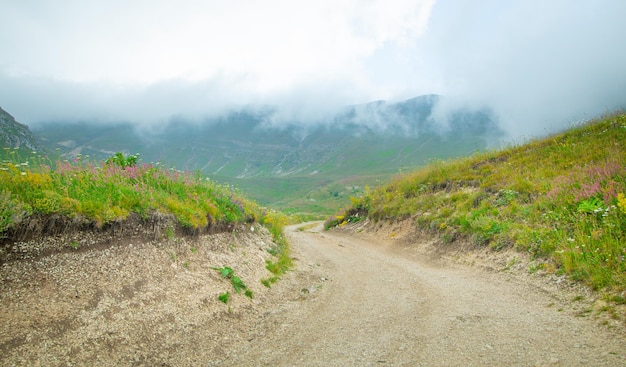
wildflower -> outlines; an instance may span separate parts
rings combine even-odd
[[[617,205],[623,213],[626,213],[626,197],[623,193],[619,193],[617,196],[618,205],[617,203]]]

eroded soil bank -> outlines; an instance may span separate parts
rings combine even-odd
[[[164,233],[156,239],[146,241],[145,228],[110,239],[110,233],[85,233],[82,238],[62,235],[16,244],[21,258],[4,262],[0,269],[0,361],[2,366],[127,366],[134,365],[157,366],[198,366],[226,355],[229,345],[248,330],[248,323],[261,312],[262,306],[270,303],[271,292],[259,282],[271,275],[265,268],[265,261],[272,258],[267,250],[273,245],[270,234],[260,225],[245,225],[228,232],[188,237],[177,237]],[[231,267],[253,293],[253,299],[235,293],[231,284],[213,268]],[[228,291],[231,295],[228,304],[222,303],[217,296]]]

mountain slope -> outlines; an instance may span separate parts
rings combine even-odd
[[[11,149],[16,149],[25,152],[33,152],[31,151],[45,152],[46,148],[40,143],[27,126],[18,122],[7,112],[0,108],[0,148]],[[3,151],[1,154],[5,154]]]
[[[362,192],[364,185],[374,185],[401,170],[422,165],[432,158],[444,158],[463,155],[486,148],[489,140],[500,136],[495,119],[488,110],[453,110],[441,121],[434,119],[433,112],[443,97],[428,95],[397,103],[376,102],[348,107],[326,120],[310,123],[294,120],[280,121],[280,110],[274,107],[248,107],[198,123],[175,118],[168,124],[152,131],[136,130],[128,123],[104,126],[86,123],[52,123],[41,125],[36,131],[50,147],[59,148],[69,157],[78,153],[96,158],[105,158],[115,152],[140,153],[144,161],[159,161],[179,169],[196,170],[220,182],[233,184],[259,203],[287,211],[317,213],[330,213],[347,200],[348,196]]]
[[[405,174],[353,201],[353,205],[341,215],[328,222],[329,226],[359,221],[365,217],[378,221],[394,221],[406,220],[414,225],[416,231],[426,231],[430,237],[438,235],[443,245],[456,241],[465,241],[479,247],[487,246],[497,251],[510,248],[533,256],[536,261],[528,271],[542,271],[551,274],[568,274],[574,279],[585,281],[594,288],[607,290],[617,303],[625,304],[626,278],[626,157],[626,114],[618,113],[563,133],[506,150],[476,155],[468,158],[433,164],[411,173]]]

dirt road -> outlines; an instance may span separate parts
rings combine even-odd
[[[0,366],[427,366],[626,366],[626,339],[623,329],[601,325],[591,297],[580,295],[587,301],[571,301],[576,295],[555,293],[516,274],[439,261],[442,254],[425,252],[420,247],[429,242],[414,240],[397,243],[397,229],[386,225],[367,236],[352,233],[322,232],[319,227],[301,231],[296,226],[287,229],[297,266],[269,290],[260,283],[269,274],[264,267],[272,235],[259,226],[242,227],[233,232],[189,238],[140,242],[141,237],[125,237],[112,244],[74,249],[9,261],[0,266]],[[230,265],[254,293],[253,299],[235,293],[229,283],[214,269]],[[230,289],[233,297],[226,305],[217,296]],[[37,241],[16,246],[17,250],[44,245]],[[71,238],[59,238],[60,244],[73,242]],[[491,258],[485,264],[496,264]]]
[[[300,231],[293,227],[288,231],[299,268],[282,285],[286,299],[253,326],[244,344],[219,364],[238,366],[626,366],[626,338],[587,318],[574,316],[561,308],[554,298],[534,287],[510,280],[500,274],[469,267],[432,265],[390,244],[345,235],[322,232],[317,228]],[[300,296],[294,296],[294,288],[300,288]]]

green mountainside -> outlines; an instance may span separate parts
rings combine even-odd
[[[0,148],[3,148],[0,152],[0,158],[6,159],[12,151],[15,155],[14,149],[18,151],[20,155],[34,151],[41,153],[47,152],[47,150],[33,134],[27,126],[16,121],[13,116],[12,116],[1,108],[0,109]]]
[[[178,169],[198,171],[216,181],[235,186],[247,196],[264,205],[290,213],[302,213],[316,215],[332,213],[352,196],[363,192],[365,185],[375,185],[402,171],[420,166],[432,159],[462,156],[485,148],[490,140],[498,137],[500,133],[495,120],[488,110],[455,110],[450,112],[445,123],[435,120],[431,114],[442,97],[434,95],[426,95],[398,103],[377,102],[348,107],[328,120],[309,124],[297,121],[276,122],[278,110],[272,107],[249,107],[198,123],[175,118],[166,125],[153,130],[138,130],[128,123],[109,125],[55,122],[41,125],[34,131],[51,149],[60,149],[66,158],[73,158],[80,154],[91,159],[103,159],[117,151],[133,154],[139,153],[144,162],[159,162]]]
[[[478,247],[487,246],[496,251],[511,248],[531,255],[535,260],[529,270],[568,275],[575,279],[584,281],[596,289],[606,289],[615,302],[624,304],[626,287],[626,114],[619,113],[588,123],[563,133],[504,150],[478,154],[460,159],[436,162],[413,172],[397,176],[388,183],[352,200],[352,206],[327,222],[327,226],[343,225],[368,218],[375,221],[410,221],[417,231],[426,232],[430,238],[440,237],[441,247],[457,241],[467,241]]]

